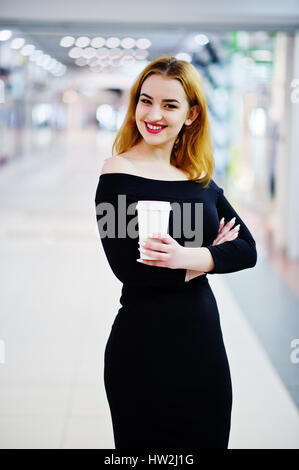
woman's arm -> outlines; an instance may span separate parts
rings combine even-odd
[[[238,237],[240,225],[233,228],[235,221],[234,219],[230,220],[229,222],[225,224],[225,220],[222,216],[219,227],[218,233],[216,239],[213,241],[212,246],[218,245],[225,242],[225,241],[229,241],[233,240]],[[201,275],[207,274],[206,272],[195,270],[187,269],[186,272],[185,282],[188,282],[193,279]]]
[[[119,205],[118,196],[120,191],[116,180],[112,175],[109,183],[104,180],[98,183],[95,196],[96,215],[97,223],[101,241],[106,257],[111,269],[116,277],[124,284],[131,284],[143,286],[174,287],[179,287],[185,284],[186,269],[166,270],[162,268],[154,268],[143,265],[135,261],[138,257],[138,247],[137,238],[123,237],[118,236],[118,228],[119,220],[117,215],[119,211]],[[101,174],[110,173],[117,175],[119,173],[134,173],[134,169],[128,161],[120,156],[116,156],[105,159],[101,172]],[[137,203],[138,198],[132,198],[126,194],[126,207],[121,209],[127,216],[127,222],[135,218],[135,214],[129,214],[127,207],[133,203]],[[113,215],[112,220],[115,232],[109,235],[109,230],[106,231],[108,215],[107,212],[110,208]]]
[[[97,189],[95,198],[96,214],[97,223],[101,241],[106,257],[111,269],[116,277],[124,284],[128,284],[144,286],[152,286],[172,288],[182,287],[185,283],[186,269],[165,269],[161,267],[152,267],[143,265],[137,262],[138,254],[138,233],[136,230],[136,238],[118,235],[121,229],[118,214],[121,209],[126,215],[126,220],[127,226],[133,223],[136,218],[135,211],[129,211],[129,206],[137,204],[137,199],[126,194],[125,206],[120,209],[118,200],[119,190],[113,177],[108,181],[99,182]]]
[[[214,268],[208,274],[222,273],[224,274],[238,271],[256,266],[257,258],[256,243],[249,230],[245,224],[231,205],[224,195],[222,188],[217,187],[219,194],[216,206],[219,218],[223,217],[227,220],[230,220],[235,217],[235,222],[240,226],[238,238],[234,240],[226,241],[217,245],[209,245],[206,247],[210,252],[214,262]]]
[[[231,221],[235,220],[240,227],[238,239],[226,241],[217,245],[211,245],[195,248],[182,246],[168,234],[161,236],[161,234],[153,234],[143,243],[140,253],[147,254],[155,259],[152,260],[142,259],[136,260],[142,263],[151,266],[170,268],[174,270],[178,269],[193,270],[210,274],[219,273],[229,273],[249,268],[254,267],[257,261],[257,255],[255,241],[244,223],[225,197],[222,190],[213,182],[216,187],[217,197],[215,202],[219,219],[223,217]],[[186,271],[183,278],[186,279]]]

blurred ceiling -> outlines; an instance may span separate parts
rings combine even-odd
[[[77,38],[83,35],[91,38],[96,36],[125,38],[130,37],[135,39],[146,38],[152,42],[147,60],[152,60],[164,54],[175,55],[181,50],[188,51],[190,43],[196,34],[205,34],[209,36],[210,48],[205,50],[209,60],[224,60],[227,49],[226,44],[229,40],[229,33],[236,30],[251,31],[284,31],[293,32],[299,29],[299,0],[252,0],[247,3],[233,0],[184,0],[152,0],[148,2],[140,2],[140,0],[132,0],[125,2],[118,0],[86,0],[82,1],[74,0],[46,0],[0,0],[0,28],[12,29],[17,33],[26,34],[26,43],[31,41],[36,47],[67,66],[74,66],[74,60],[68,56],[68,49],[59,45],[61,38],[67,35]]]
[[[142,2],[138,0],[129,0],[125,2],[121,0],[63,0],[25,0],[1,0],[0,7],[0,19],[5,20],[28,21],[32,22],[41,21],[65,23],[72,22],[121,23],[143,28],[145,24],[160,25],[165,24],[213,27],[227,28],[231,30],[243,28],[259,27],[263,29],[281,27],[298,28],[299,20],[299,0],[251,0],[247,2],[236,0],[178,0],[152,0],[148,2]]]

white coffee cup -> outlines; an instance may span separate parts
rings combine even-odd
[[[152,233],[158,233],[165,236],[168,232],[169,219],[170,211],[172,208],[170,202],[165,201],[145,200],[139,200],[136,206],[138,214],[139,238],[139,242],[144,241],[149,238]],[[152,260],[156,259],[141,253],[140,256],[143,259],[147,259]]]

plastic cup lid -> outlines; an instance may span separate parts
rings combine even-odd
[[[148,210],[172,210],[172,208],[170,202],[166,201],[146,200],[139,200],[136,206],[137,210],[139,209]]]

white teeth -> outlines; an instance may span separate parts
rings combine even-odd
[[[149,128],[154,130],[161,129],[165,126],[154,126],[147,123],[146,124]]]

